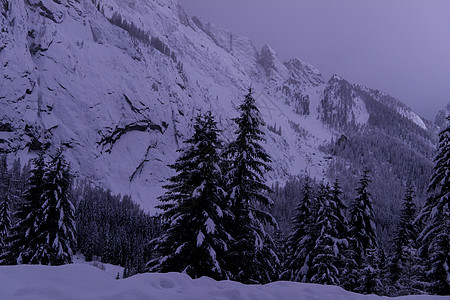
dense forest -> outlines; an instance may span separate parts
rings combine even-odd
[[[159,219],[148,215],[127,196],[114,195],[108,190],[93,186],[84,181],[75,181],[61,151],[51,157],[43,153],[22,167],[20,161],[16,160],[8,170],[6,163],[6,155],[1,155],[0,176],[2,201],[1,206],[1,242],[0,247],[2,264],[43,264],[58,265],[72,262],[72,255],[77,252],[82,253],[87,261],[95,259],[104,262],[124,266],[123,278],[144,271],[149,252],[147,248],[148,242],[160,233]],[[51,187],[52,175],[55,171],[55,161],[60,163],[60,180],[66,183]],[[56,190],[60,190],[62,194],[52,201],[45,196]],[[47,232],[54,230],[53,239],[58,243],[48,244],[47,239]],[[68,256],[61,255],[59,246]],[[47,224],[49,219],[53,219],[53,223]]]

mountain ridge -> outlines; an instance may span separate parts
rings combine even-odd
[[[354,85],[335,75],[327,83],[316,68],[298,59],[281,62],[270,45],[258,50],[249,39],[220,28],[197,17],[190,18],[184,11],[180,3],[174,0],[73,1],[30,0],[23,4],[7,0],[8,9],[2,8],[1,20],[0,64],[4,67],[0,71],[0,99],[3,108],[0,114],[0,149],[24,160],[40,149],[65,145],[68,158],[78,176],[122,194],[129,194],[147,210],[153,211],[165,180],[173,174],[167,165],[175,160],[177,150],[191,133],[191,119],[200,111],[211,109],[216,113],[225,140],[232,139],[234,128],[231,120],[247,88],[252,87],[268,127],[266,148],[274,161],[274,171],[268,175],[269,182],[284,181],[292,175],[307,175],[319,178],[325,176],[330,165],[322,148],[349,130],[357,132],[370,125],[370,115],[366,106],[368,102],[379,101],[397,117],[420,127],[409,129],[412,137],[432,149],[433,138],[425,136],[430,131],[420,117],[405,105],[384,93]],[[331,108],[327,113],[340,122],[326,120],[324,101],[327,94]],[[357,92],[375,100],[362,100],[352,94]],[[331,91],[341,91],[331,102]],[[281,133],[269,129],[280,127]]]

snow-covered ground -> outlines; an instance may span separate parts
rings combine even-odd
[[[97,268],[86,264],[74,264],[57,267],[39,266],[34,265],[6,266],[0,267],[0,299],[18,299],[49,300],[56,299],[61,300],[72,299],[83,300],[88,299],[121,300],[161,299],[174,300],[199,300],[230,299],[234,300],[247,299],[267,300],[272,299],[282,300],[289,299],[316,300],[335,300],[350,299],[355,300],[388,299],[391,298],[372,295],[360,295],[348,292],[338,287],[286,282],[277,282],[265,285],[246,285],[229,281],[218,282],[206,277],[194,280],[186,275],[177,273],[159,274],[141,274],[122,280],[116,280],[108,274]],[[450,297],[426,296],[407,296],[396,298],[401,300],[414,299],[428,300],[437,299],[450,299]]]
[[[112,278],[123,278],[123,274],[124,268],[120,266],[110,264],[106,263],[103,263],[97,260],[95,260],[88,262],[85,259],[84,255],[83,255],[79,253],[73,257],[73,263],[76,264],[83,264],[92,266],[97,268],[102,271],[106,274]]]

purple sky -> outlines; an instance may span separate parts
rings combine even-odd
[[[275,49],[282,60],[297,57],[316,66],[328,80],[333,73],[339,74],[350,81],[387,92],[410,106],[423,117],[433,121],[438,110],[443,109],[450,98],[450,0],[180,0],[189,14],[199,16],[233,32],[244,35],[252,39],[258,48],[268,43]]]

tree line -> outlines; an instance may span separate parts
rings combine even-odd
[[[164,235],[153,241],[155,248],[154,259],[150,261],[150,270],[160,272],[172,271],[185,272],[194,278],[206,275],[216,279],[231,279],[246,283],[264,283],[275,279],[338,285],[354,292],[399,295],[429,293],[436,294],[449,294],[449,242],[448,173],[449,153],[448,128],[440,134],[441,139],[426,202],[419,214],[414,203],[414,189],[411,183],[407,184],[403,200],[401,214],[395,229],[395,233],[387,249],[381,246],[377,232],[370,187],[371,181],[369,170],[365,167],[355,190],[355,196],[348,209],[342,200],[342,190],[337,180],[331,185],[323,181],[315,188],[306,180],[292,220],[292,230],[286,239],[282,238],[267,209],[274,203],[268,198],[270,191],[264,183],[264,172],[269,170],[270,158],[265,154],[256,154],[255,149],[263,151],[259,142],[263,140],[261,128],[264,123],[253,120],[251,116],[258,116],[257,109],[245,106],[252,93],[249,93],[240,108],[241,116],[235,119],[238,129],[235,140],[224,146],[217,140],[217,128],[210,112],[197,118],[193,137],[189,140],[179,159],[172,167],[177,173],[166,187],[169,191],[160,199],[166,203],[160,206],[164,211]],[[267,229],[267,224],[273,225],[269,233],[255,231]]]
[[[234,139],[226,145],[220,137],[220,130],[211,111],[198,115],[194,121],[194,133],[185,143],[176,162],[170,166],[176,173],[165,186],[166,193],[160,197],[163,213],[157,218],[148,217],[127,197],[112,196],[110,192],[86,186],[70,197],[70,169],[60,149],[47,163],[42,155],[35,159],[29,173],[27,187],[11,220],[9,206],[11,202],[7,176],[1,174],[0,213],[1,261],[8,264],[25,263],[58,265],[71,262],[73,249],[79,250],[89,259],[98,256],[104,261],[126,266],[128,276],[140,272],[183,272],[194,278],[208,276],[217,280],[229,279],[245,283],[266,283],[280,279],[302,282],[337,285],[356,292],[394,295],[428,293],[439,294],[450,294],[449,281],[450,226],[449,199],[450,126],[441,132],[437,155],[424,207],[417,214],[413,199],[414,193],[412,185],[407,185],[400,218],[390,249],[386,250],[379,246],[372,203],[369,169],[365,168],[355,189],[355,196],[348,209],[342,200],[342,190],[338,180],[331,185],[324,181],[318,184],[305,179],[292,219],[291,231],[286,238],[280,236],[276,220],[270,212],[273,202],[270,198],[271,190],[265,183],[264,175],[270,168],[271,160],[260,143],[264,140],[263,122],[250,89],[239,109],[239,116],[233,120],[237,128]],[[78,208],[76,214],[71,198]]]
[[[74,179],[62,150],[58,149],[56,153],[51,156],[43,152],[22,168],[19,159],[14,162],[11,169],[7,168],[6,155],[0,156],[0,258],[1,264],[34,264],[57,265],[72,263],[74,253],[79,252],[85,256],[86,261],[99,260],[104,263],[116,264],[124,267],[123,278],[139,273],[144,272],[149,251],[147,247],[149,241],[159,234],[159,219],[145,213],[127,196],[114,195],[108,190],[92,186],[86,182],[74,183]]]
[[[286,200],[294,198],[298,201],[290,226],[286,226],[290,231],[281,250],[285,257],[281,278],[287,280],[338,285],[355,292],[394,296],[425,293],[446,295],[450,294],[450,280],[448,264],[450,258],[449,227],[450,223],[449,198],[450,128],[447,124],[447,128],[440,133],[438,149],[430,182],[427,189],[427,198],[422,208],[418,209],[414,202],[415,188],[411,181],[406,184],[399,218],[393,221],[395,226],[388,245],[381,245],[374,215],[369,183],[371,183],[367,167],[363,172],[348,209],[345,208],[339,183],[336,179],[332,187],[326,184],[303,178],[292,180],[283,188],[275,187],[275,197],[290,205]],[[275,214],[286,216],[288,209],[277,208]],[[303,186],[303,190],[298,192],[299,186]]]

